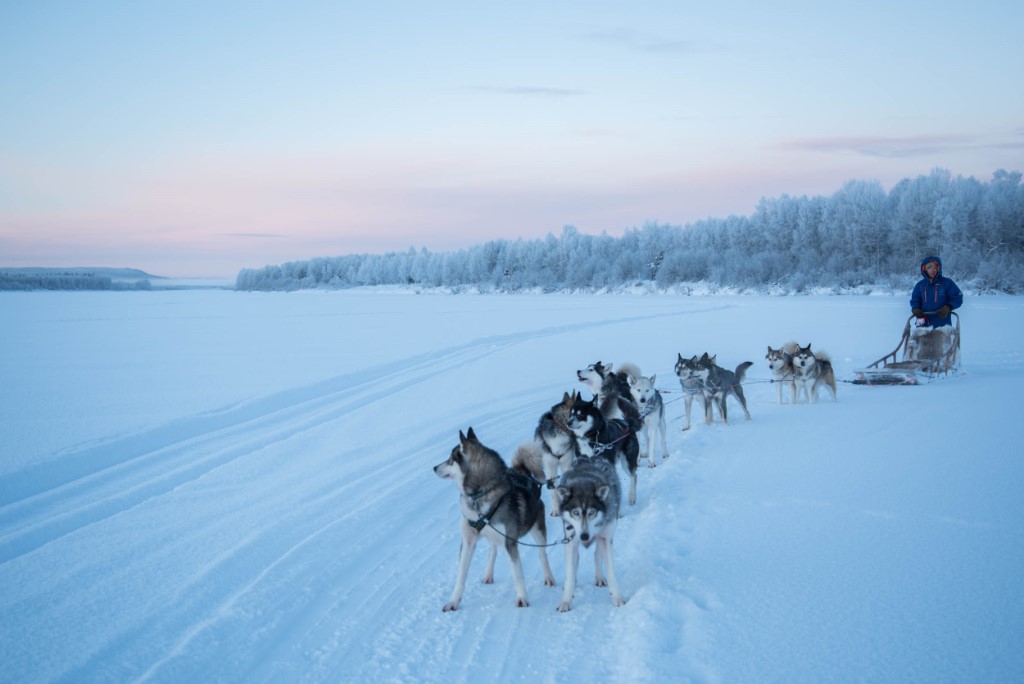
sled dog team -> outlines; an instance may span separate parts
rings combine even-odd
[[[456,611],[461,604],[473,553],[481,535],[491,543],[483,581],[492,584],[498,545],[504,546],[511,564],[518,608],[528,606],[523,569],[519,553],[520,540],[528,534],[538,549],[546,586],[556,585],[546,554],[547,538],[545,507],[541,497],[541,484],[551,490],[551,516],[561,517],[565,533],[565,576],[559,612],[571,611],[579,564],[580,544],[587,550],[595,544],[595,585],[609,588],[613,605],[624,605],[615,570],[613,541],[621,500],[621,484],[615,465],[620,465],[629,477],[627,504],[635,505],[638,461],[646,457],[649,467],[655,467],[655,440],[659,442],[663,460],[668,457],[664,401],[655,386],[656,375],[645,377],[635,365],[623,362],[616,371],[611,364],[595,363],[577,372],[577,378],[594,396],[586,401],[579,392],[568,393],[540,417],[532,440],[518,446],[509,467],[496,451],[482,444],[472,428],[459,433],[459,441],[447,459],[433,468],[438,477],[454,480],[460,494],[461,545],[455,587],[443,611]],[[675,368],[686,401],[684,431],[690,428],[693,399],[701,400],[707,425],[712,423],[715,406],[724,423],[728,424],[727,397],[732,396],[750,419],[741,383],[752,362],[743,362],[733,372],[717,365],[716,356],[705,354],[686,359],[680,353]],[[818,388],[825,385],[836,399],[835,379],[828,356],[792,342],[776,350],[768,346],[767,362],[779,387],[779,401],[783,401],[783,384],[791,387],[794,405],[801,389],[809,402],[815,400]],[[639,435],[644,437],[641,451]]]

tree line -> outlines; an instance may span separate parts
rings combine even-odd
[[[493,240],[456,251],[432,252],[424,248],[383,254],[358,254],[318,258],[243,270],[236,277],[237,290],[291,290],[309,288],[347,288],[372,285],[413,285],[502,292],[524,291],[591,291],[643,284],[678,290],[697,283],[740,290],[802,292],[820,288],[851,289],[879,286],[905,290],[917,278],[920,259],[933,253],[942,257],[946,275],[977,291],[1020,292],[1024,286],[1024,193],[1021,172],[996,171],[989,183],[953,175],[945,169],[934,169],[930,174],[900,181],[888,192],[876,181],[850,180],[831,196],[762,198],[751,215],[709,219],[682,226],[651,223],[625,230],[621,237],[583,234],[570,225],[541,239]]]
[[[0,271],[0,291],[22,290],[151,290],[150,280],[139,280],[132,283],[115,281],[109,276],[92,273],[73,272],[69,271],[41,272]]]

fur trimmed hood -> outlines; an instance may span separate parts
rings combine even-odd
[[[923,259],[920,265],[919,270],[922,276],[928,278],[925,268],[926,264],[933,261],[937,263],[939,268],[936,277],[942,277],[942,260],[937,256],[928,256]]]

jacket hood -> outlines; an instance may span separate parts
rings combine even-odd
[[[941,259],[937,256],[928,256],[922,260],[919,269],[922,276],[927,277],[927,273],[925,272],[924,267],[927,263],[933,261],[937,262],[939,267],[936,277],[942,276],[942,264]]]

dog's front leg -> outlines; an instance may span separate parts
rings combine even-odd
[[[562,601],[557,608],[558,612],[567,612],[571,610],[571,604],[575,588],[577,571],[579,562],[579,540],[575,538],[566,545],[565,558],[565,578]]]
[[[559,459],[545,450],[542,456],[542,466],[546,483],[555,483],[558,473]],[[560,503],[556,489],[551,489],[551,510],[550,515],[554,517],[560,516]]]
[[[669,453],[666,434],[667,432],[667,425],[664,412],[661,412],[658,423],[658,431],[660,435],[660,440],[662,452],[662,460],[668,459]]]
[[[462,540],[457,573],[457,581],[449,602],[444,605],[443,610],[445,612],[458,610],[463,596],[469,568],[475,546],[479,538],[479,533],[470,526],[468,521],[463,516],[461,523]]]
[[[597,540],[598,547],[598,551],[603,553],[608,572],[608,584],[613,604],[618,607],[624,605],[625,601],[622,597],[619,588],[615,571],[613,559],[613,540],[600,535]]]
[[[693,398],[692,393],[686,393],[684,402],[685,406],[685,423],[683,429],[685,432],[691,428],[691,417]],[[683,391],[686,392],[685,388]]]

